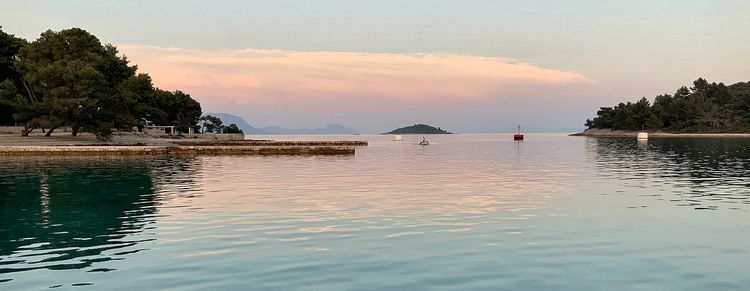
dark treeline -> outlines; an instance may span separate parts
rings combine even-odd
[[[134,126],[144,126],[146,121],[159,125],[175,125],[181,132],[196,126],[202,113],[200,104],[182,91],[167,91],[156,88],[147,74],[137,72],[137,66],[131,65],[126,57],[120,55],[116,47],[110,44],[102,44],[97,37],[79,28],[43,32],[38,39],[30,42],[3,31],[0,26],[0,124],[10,125],[21,124],[25,126],[24,135],[37,128],[46,128],[48,136],[57,128],[70,127],[75,135],[79,132],[91,132],[101,139],[109,139],[113,129],[130,131]]]
[[[207,115],[200,118],[201,132],[206,133],[216,133],[239,134],[244,134],[243,130],[233,123],[227,126],[224,125],[222,120],[218,117]]]
[[[673,95],[665,94],[656,96],[652,104],[645,97],[634,103],[621,103],[614,107],[602,107],[593,120],[587,120],[585,125],[590,128],[621,130],[639,130],[643,128],[651,130],[662,130],[676,132],[750,132],[750,82],[742,82],[727,86],[722,83],[710,83],[702,77],[693,82],[693,86],[689,88],[685,86],[678,89]]]

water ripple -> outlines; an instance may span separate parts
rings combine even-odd
[[[690,140],[653,140],[644,145],[628,139],[590,139],[530,134],[528,140],[517,144],[503,135],[463,135],[431,137],[436,143],[428,147],[392,142],[389,136],[365,136],[371,143],[352,157],[152,157],[139,159],[111,157],[1,158],[0,167],[0,233],[0,289],[10,290],[83,287],[102,289],[260,289],[264,290],[423,289],[593,290],[598,289],[732,289],[750,285],[743,268],[750,257],[750,224],[747,215],[750,203],[750,154],[742,141]]]

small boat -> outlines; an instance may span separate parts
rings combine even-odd
[[[524,139],[524,134],[522,134],[520,129],[520,125],[518,125],[518,131],[515,135],[514,133],[514,140],[519,141],[525,140]]]
[[[395,135],[394,137],[394,141],[402,141],[403,139],[401,135]]]
[[[429,141],[427,141],[423,136],[423,139],[420,143],[419,141],[419,145],[424,145],[422,146],[429,145]]]

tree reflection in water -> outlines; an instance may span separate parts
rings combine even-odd
[[[649,187],[655,193],[667,192],[674,193],[676,197],[667,197],[681,206],[689,206],[698,209],[716,209],[721,204],[730,204],[737,203],[750,204],[750,149],[747,139],[735,138],[654,138],[645,143],[638,143],[632,138],[587,138],[587,146],[590,153],[595,153],[594,159],[597,167],[606,170],[599,172],[601,176],[622,180],[631,181],[637,187]],[[668,187],[670,191],[656,191]]]
[[[3,157],[0,166],[0,212],[0,274],[43,268],[48,269],[76,269],[91,268],[95,263],[113,260],[122,260],[129,254],[145,250],[146,246],[140,243],[154,240],[153,234],[148,233],[149,225],[158,220],[158,208],[161,199],[156,191],[160,183],[169,183],[171,178],[188,179],[193,175],[197,160],[193,159],[141,158],[93,157],[12,157]],[[110,271],[106,267],[91,271]]]

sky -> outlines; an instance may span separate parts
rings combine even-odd
[[[544,130],[577,129],[601,107],[672,92],[700,77],[729,84],[750,79],[750,1],[729,0],[707,1],[611,1],[589,0],[553,1],[519,0],[472,1],[414,0],[344,1],[315,0],[233,1],[18,1],[0,0],[0,23],[4,31],[33,41],[42,31],[81,27],[99,37],[102,42],[114,44],[162,89],[186,91],[202,104],[204,112],[224,112],[242,116],[253,126],[320,127],[336,122],[364,133],[383,132],[414,123],[425,123],[460,133],[510,131],[517,125]]]

